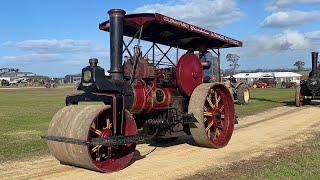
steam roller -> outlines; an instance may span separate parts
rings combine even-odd
[[[98,65],[98,59],[94,58],[89,60],[89,65],[83,68],[81,81],[78,87],[80,93],[66,96],[66,106],[56,113],[49,124],[48,132],[44,137],[47,141],[48,146],[52,155],[63,164],[84,168],[100,172],[114,172],[125,168],[134,155],[137,144],[147,143],[151,141],[172,142],[182,136],[191,135],[200,146],[211,148],[221,148],[227,145],[232,135],[235,122],[235,112],[233,98],[229,90],[224,84],[219,82],[209,83],[203,83],[203,68],[200,60],[194,53],[185,53],[177,61],[177,66],[171,61],[172,65],[168,66],[161,65],[161,60],[157,62],[153,58],[149,59],[147,54],[143,56],[140,44],[133,47],[133,54],[129,50],[129,45],[123,41],[123,36],[127,36],[141,40],[151,41],[150,37],[154,37],[152,48],[158,47],[156,43],[176,48],[177,43],[171,44],[171,41],[163,41],[169,35],[180,34],[186,30],[181,27],[175,26],[164,20],[169,20],[157,14],[137,14],[125,15],[125,11],[118,9],[113,9],[108,11],[110,19],[100,24],[99,29],[110,33],[110,76],[106,76],[105,70]],[[178,48],[186,50],[195,47],[194,40],[198,40],[200,35],[191,33],[184,37],[176,37],[175,40],[181,42]],[[207,37],[207,43],[222,43],[224,47],[228,47],[229,41],[221,42],[221,39]],[[81,102],[100,102],[102,105],[80,105]],[[126,52],[130,55],[124,62],[122,58]],[[166,53],[161,50],[166,57]]]

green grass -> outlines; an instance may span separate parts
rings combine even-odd
[[[65,99],[66,95],[76,92],[74,87],[62,88],[61,87],[56,89],[36,88],[6,89],[0,89],[0,153],[0,161],[10,160],[35,155],[40,155],[48,152],[47,146],[45,141],[40,139],[40,136],[46,133],[49,123],[54,114],[60,109],[65,106]],[[294,95],[294,89],[266,89],[252,89],[252,100],[248,106],[236,105],[236,114],[240,117],[260,112],[270,108],[289,104],[293,101]]]
[[[76,92],[74,88],[66,88],[50,89],[42,88],[32,89],[28,88],[14,89],[0,89],[0,161],[14,160],[21,158],[37,155],[49,154],[46,141],[40,139],[40,136],[45,134],[47,130],[49,122],[55,113],[61,108],[65,106],[65,99],[66,95]],[[316,148],[309,148],[297,154],[292,154],[274,162],[268,168],[264,168],[257,172],[246,176],[238,177],[242,179],[320,179],[320,147],[316,145]],[[251,89],[251,100],[249,105],[235,105],[237,116],[242,117],[261,112],[274,107],[288,105],[293,105],[294,97],[294,89],[265,88],[267,89]]]
[[[258,113],[274,107],[289,105],[294,105],[295,89],[289,88],[285,89],[281,88],[258,88],[256,89],[250,89],[251,97],[251,99],[249,105],[239,105],[237,104],[235,105],[236,111],[237,116],[241,117]]]
[[[320,180],[320,144],[318,144],[313,146],[307,147],[301,151],[293,154],[287,154],[279,160],[273,162],[266,168],[261,169],[253,174],[240,177],[239,179],[244,180],[255,179],[253,180],[262,179],[260,180],[268,179],[273,180],[282,179],[286,180],[297,179],[309,179]]]
[[[76,91],[70,88],[58,89],[47,89],[43,88],[37,89],[31,88],[33,89],[2,89],[0,92],[0,145],[0,161],[15,159],[48,152],[46,142],[40,139],[40,135],[44,135],[47,130],[48,124],[51,119],[56,112],[65,105],[65,99],[66,95]]]

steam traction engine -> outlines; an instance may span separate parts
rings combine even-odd
[[[312,70],[309,74],[309,75],[308,79],[300,81],[300,85],[296,87],[296,90],[295,103],[297,107],[305,105],[309,105],[311,104],[311,100],[319,100],[320,98],[320,78],[318,72],[318,52],[312,52]]]
[[[200,146],[212,148],[221,148],[227,145],[232,135],[235,121],[235,113],[233,99],[229,91],[223,83],[210,83],[202,84],[203,74],[203,68],[197,56],[192,53],[187,53],[181,56],[176,66],[172,67],[159,68],[155,63],[151,63],[147,56],[143,56],[139,46],[134,46],[134,54],[122,64],[123,46],[123,35],[128,34],[133,21],[145,27],[153,25],[158,27],[167,25],[179,31],[180,27],[158,21],[159,14],[141,14],[125,15],[124,10],[114,9],[109,11],[110,20],[100,25],[100,29],[110,32],[110,72],[111,77],[106,77],[104,69],[98,66],[98,60],[93,58],[89,60],[90,65],[82,69],[82,79],[78,89],[84,93],[67,96],[66,101],[67,106],[58,111],[50,122],[48,133],[45,137],[48,141],[48,145],[52,155],[62,163],[102,172],[113,172],[124,168],[133,156],[136,144],[143,143],[149,139],[168,141],[172,141],[181,136],[190,134]],[[104,105],[78,105],[79,102],[92,102],[104,102]],[[137,133],[139,128],[143,128],[143,135]],[[141,36],[140,30],[140,37],[148,37],[153,36],[146,32],[147,36]],[[182,48],[187,48],[186,44],[181,43]],[[192,33],[188,35],[188,31],[184,30],[187,36],[192,35]],[[159,43],[163,39],[157,39]],[[221,42],[214,39],[217,43]],[[154,28],[152,32],[158,29]]]

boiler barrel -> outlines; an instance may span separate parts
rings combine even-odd
[[[157,112],[168,108],[172,100],[172,93],[176,91],[176,89],[172,88],[159,88],[153,89],[152,86],[148,85],[139,85],[141,84],[133,86],[133,90],[134,94],[134,98],[132,106],[130,110],[130,112],[138,114],[143,114]]]

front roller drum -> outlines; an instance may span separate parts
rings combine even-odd
[[[111,106],[107,105],[78,105],[74,106],[72,105],[63,108],[55,114],[49,125],[48,136],[54,136],[78,139],[88,141],[92,138],[107,138],[113,136],[114,132],[113,128],[112,111]],[[101,172],[112,172],[120,170],[126,166],[134,155],[135,148],[136,144],[130,144],[114,146],[101,146],[103,145],[91,146],[81,145],[52,141],[48,141],[48,146],[52,155],[63,164],[71,165]],[[125,136],[138,134],[135,122],[131,114],[125,109],[125,118],[122,131]]]
[[[235,119],[235,112],[233,99],[228,89],[224,84],[218,83],[207,83],[199,85],[192,94],[189,104],[188,111],[189,114],[193,113],[194,117],[197,119],[198,123],[190,124],[190,129],[192,136],[197,143],[201,146],[212,148],[221,148],[227,145],[232,135],[234,129]]]

